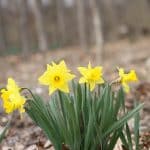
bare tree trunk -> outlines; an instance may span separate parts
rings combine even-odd
[[[99,8],[104,7],[104,17],[105,15],[104,20],[105,23],[106,21],[106,27],[108,35],[108,37],[111,41],[112,40],[117,37],[118,21],[116,13],[114,6],[114,2],[115,4],[114,0],[102,0],[101,3],[101,7]]]
[[[66,35],[65,22],[64,9],[63,4],[64,6],[64,1],[62,0],[56,0],[56,4],[57,8],[56,7],[57,11],[57,17],[58,27],[61,39],[62,42],[60,43],[64,44],[66,40]]]
[[[141,34],[142,29],[150,29],[150,18],[149,16],[150,12],[150,8],[148,4],[148,1],[146,0],[133,0],[127,4],[127,7],[125,17],[126,22],[129,28],[133,33],[134,38],[140,36],[138,35],[142,35]]]
[[[44,27],[42,17],[42,15],[38,6],[38,1],[36,0],[29,0],[28,3],[29,1],[32,10],[35,17],[36,31],[37,29],[38,43],[39,49],[42,51],[48,50],[48,46],[45,32],[44,31]]]
[[[4,11],[3,13],[4,10],[1,4],[1,0],[0,1],[0,51],[8,49],[7,48],[7,39],[6,34],[7,36],[6,32],[4,18]]]
[[[78,26],[78,31],[81,48],[84,50],[87,50],[87,45],[86,36],[85,32],[86,34],[85,29],[85,18],[84,5],[84,1],[82,0],[77,0],[77,12]]]
[[[102,62],[103,54],[103,42],[104,44],[103,38],[102,27],[100,12],[99,13],[98,8],[95,0],[90,0],[90,5],[92,12],[93,21],[93,25],[94,31],[93,30],[95,40],[96,50],[96,58],[97,64],[101,63]]]
[[[23,0],[17,0],[18,8],[20,13],[19,24],[20,30],[21,42],[22,52],[24,53],[21,53],[25,56],[27,56],[27,54],[30,48],[29,45],[28,33],[28,29],[27,26],[28,28],[27,21],[27,1]]]

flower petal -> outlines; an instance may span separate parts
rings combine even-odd
[[[83,77],[81,77],[79,81],[79,83],[82,83],[80,84],[85,83],[88,81]]]
[[[40,79],[38,79],[40,84],[47,85],[49,85],[50,79],[50,74],[47,70],[43,75],[38,78]]]
[[[105,82],[103,78],[101,78],[97,81],[95,82],[98,84],[103,84]]]
[[[86,73],[87,75],[88,69],[84,67],[79,67],[77,68],[80,73],[80,74],[84,76]]]
[[[124,91],[127,93],[129,93],[130,89],[129,85],[125,83],[122,83]]]
[[[94,82],[90,82],[90,91],[93,91],[95,87],[96,84]]]
[[[60,88],[59,86],[59,90],[60,90],[66,93],[69,93],[69,89],[68,84],[63,84]]]
[[[53,86],[49,86],[49,95],[50,95],[56,91],[58,89]]]

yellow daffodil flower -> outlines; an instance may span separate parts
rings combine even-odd
[[[78,67],[78,70],[82,76],[79,81],[79,83],[88,83],[90,86],[90,90],[92,91],[94,89],[96,84],[103,84],[104,82],[104,81],[102,77],[102,68],[101,66],[97,66],[93,68],[92,69],[91,64],[90,61],[87,68],[85,67]]]
[[[21,113],[25,111],[24,109],[25,99],[24,97],[20,95],[20,89],[13,79],[12,78],[8,78],[8,83],[6,89],[2,89],[1,92],[1,97],[3,101],[3,106],[6,112],[6,113],[10,113],[16,110],[19,110],[20,114]]]
[[[47,85],[49,86],[49,94],[51,94],[58,89],[58,90],[62,91],[66,93],[70,93],[69,92],[68,82],[74,78],[76,76],[72,74],[71,74],[66,65],[64,61],[62,61],[58,64],[54,64],[56,63],[52,62],[52,65],[47,64],[47,69],[42,76],[39,77],[39,80],[40,84]]]
[[[119,69],[119,74],[121,82],[122,85],[125,92],[128,93],[130,90],[130,88],[128,84],[131,82],[135,82],[138,81],[138,80],[135,70],[130,70],[130,72],[129,73],[125,73],[123,68],[119,68],[118,71]]]

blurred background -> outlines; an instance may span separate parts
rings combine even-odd
[[[148,36],[150,32],[150,0],[83,0],[0,0],[0,47],[1,55],[7,54],[11,54],[16,53],[25,54],[32,51],[38,51],[53,50],[61,47],[76,46],[80,46],[84,50],[89,50],[90,47],[99,42],[99,46],[105,42],[115,41],[119,39],[129,38],[132,42],[141,36]]]
[[[16,76],[18,78],[29,74],[27,70],[34,70],[37,66],[40,73],[40,65],[43,64],[48,63],[52,60],[64,59],[69,62],[70,66],[82,64],[87,64],[89,60],[96,64],[101,64],[110,69],[119,65],[131,67],[138,64],[138,69],[144,80],[149,80],[147,74],[150,67],[150,24],[150,0],[75,0],[0,0],[0,53],[1,59],[0,67],[4,69],[1,76],[0,81],[6,80],[8,76],[13,76],[13,70],[16,74],[19,71],[14,71],[15,67],[20,65],[21,61],[25,66],[20,66],[24,72]],[[28,63],[30,67],[25,68]],[[12,64],[14,68],[10,68]],[[35,71],[32,75],[36,75]],[[31,58],[34,60],[30,62]],[[3,65],[4,61],[6,66]],[[145,65],[144,69],[142,65]]]
[[[12,77],[22,86],[31,88],[34,92],[47,95],[47,88],[39,86],[37,79],[46,68],[46,64],[52,61],[57,61],[64,59],[69,67],[76,73],[76,67],[82,65],[86,66],[90,60],[93,65],[99,64],[103,66],[105,79],[109,81],[116,79],[117,75],[116,67],[125,67],[127,71],[132,68],[137,71],[139,78],[139,83],[135,84],[135,88],[128,96],[127,106],[129,107],[133,106],[133,102],[130,101],[136,96],[141,101],[145,101],[146,105],[145,106],[146,116],[145,112],[142,118],[144,123],[143,123],[141,131],[149,131],[150,127],[150,79],[150,0],[0,0],[0,80],[1,87],[5,85],[8,77]],[[16,140],[10,144],[6,141],[5,145],[13,145],[16,150],[15,146]],[[27,135],[27,143],[31,142],[29,137]],[[21,137],[20,140],[24,141],[26,138]],[[27,131],[22,131],[28,133],[28,128]],[[14,139],[14,134],[11,138]]]

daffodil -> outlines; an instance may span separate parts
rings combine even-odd
[[[40,84],[46,85],[49,86],[49,94],[51,94],[55,91],[58,90],[62,91],[66,93],[69,93],[69,84],[68,86],[69,81],[73,79],[76,76],[72,74],[71,74],[66,65],[64,61],[62,61],[58,64],[57,64],[53,62],[52,63],[51,65],[47,64],[47,69],[43,74],[43,75],[39,77],[39,80]]]
[[[135,70],[130,70],[130,72],[129,73],[125,73],[124,69],[123,68],[119,68],[119,74],[121,83],[125,92],[128,93],[130,90],[130,88],[128,84],[131,82],[137,82],[138,80]]]
[[[85,67],[78,67],[78,70],[82,76],[79,81],[79,83],[86,83],[90,85],[90,89],[91,91],[95,88],[96,84],[103,84],[104,82],[103,78],[102,77],[102,68],[101,66],[97,66],[93,68],[92,67],[90,61],[87,68]]]
[[[22,95],[21,97],[20,90],[20,88],[18,86],[12,78],[8,78],[8,83],[6,89],[2,89],[1,92],[1,97],[3,101],[3,106],[6,112],[6,113],[10,113],[16,110],[19,110],[20,114],[21,113],[25,111],[24,109],[25,99]]]

